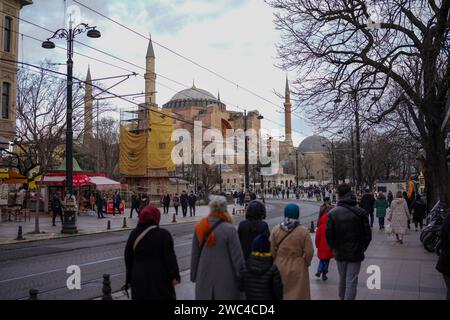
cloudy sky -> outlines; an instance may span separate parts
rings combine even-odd
[[[264,116],[263,127],[267,129],[279,128],[284,133],[284,115],[280,112],[284,102],[273,91],[284,92],[286,72],[277,68],[276,45],[280,38],[279,32],[273,28],[273,10],[263,0],[78,0],[82,3],[112,19],[144,35],[151,33],[156,57],[156,73],[171,79],[157,77],[157,102],[160,106],[168,101],[176,92],[191,86],[194,80],[197,87],[207,90],[216,96],[219,90],[221,98],[230,110],[240,110],[236,106],[250,110],[257,110]],[[97,26],[103,36],[99,39],[90,39],[84,34],[77,36],[76,40],[122,59],[121,61],[75,42],[75,51],[138,73],[138,75],[110,90],[117,94],[137,93],[144,91],[144,72],[147,40],[70,0],[34,0],[34,5],[23,7],[21,18],[51,30],[62,28],[67,21],[67,9],[77,5],[80,13],[79,21]],[[39,42],[25,37],[19,41],[22,47],[19,58],[31,63],[38,63],[46,58],[62,64],[66,59],[65,50],[42,50]],[[89,64],[93,79],[126,74],[127,71],[75,54],[74,59],[74,74],[84,77]],[[299,109],[292,118],[294,143],[298,143],[314,130],[301,120],[304,116]],[[158,44],[162,45],[212,70],[225,78],[262,96],[265,100],[252,95],[241,88],[175,55]],[[42,39],[52,36],[49,32],[22,21],[20,25],[20,33]],[[110,101],[118,110],[133,106],[122,100],[115,99]],[[115,80],[103,81],[105,87],[113,85]],[[66,46],[63,40],[55,40],[56,45]],[[287,74],[293,81],[295,73],[291,72]],[[136,98],[135,102],[142,102],[144,98]],[[60,66],[60,71],[65,72],[65,66]]]

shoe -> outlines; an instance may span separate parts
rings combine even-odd
[[[55,227],[56,225],[55,224],[51,225]]]
[[[415,231],[417,232],[418,230],[416,227]]]
[[[401,240],[399,240],[399,244],[403,244],[403,241]]]
[[[319,278],[320,278],[321,274],[320,272],[319,272],[314,275]]]
[[[329,278],[325,275],[327,274],[323,274],[322,276],[322,280],[325,281]]]

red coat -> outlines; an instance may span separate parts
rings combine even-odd
[[[334,255],[327,243],[325,233],[328,216],[328,212],[320,218],[318,226],[315,237],[315,243],[316,247],[318,250],[318,258],[322,260],[328,260],[334,257]]]

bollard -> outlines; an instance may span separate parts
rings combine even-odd
[[[37,296],[39,292],[37,289],[30,289],[29,294],[29,299],[27,300],[38,300],[38,297]]]
[[[315,231],[314,222],[312,221],[311,220],[310,233],[315,233]]]
[[[112,221],[108,220],[107,225],[107,230],[111,230],[111,222]]]
[[[18,229],[18,234],[16,240],[24,240],[25,238],[23,237],[22,226],[19,226]]]
[[[102,300],[112,300],[112,296],[111,292],[112,292],[111,286],[110,275],[108,274],[104,274],[103,277],[103,284],[102,291],[103,295],[102,296]]]
[[[177,221],[176,220],[176,216],[174,213],[173,216],[172,223],[176,223]]]
[[[127,228],[126,218],[124,216],[123,220],[123,224],[122,228]]]
[[[232,215],[235,215],[235,208],[233,207]]]

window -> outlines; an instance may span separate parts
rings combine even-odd
[[[234,181],[235,185],[237,181],[236,182],[237,179],[235,177]]]
[[[12,22],[12,18],[8,16],[5,16],[4,23],[4,35],[3,39],[4,39],[3,47],[4,51],[9,52],[11,51],[11,40]]]
[[[230,179],[227,179],[227,183],[229,184],[230,183]]]
[[[4,82],[2,88],[2,118],[7,119],[9,118],[9,114],[10,94],[10,85],[8,82]]]
[[[166,147],[166,143],[160,143],[159,145],[159,149],[165,149]]]

